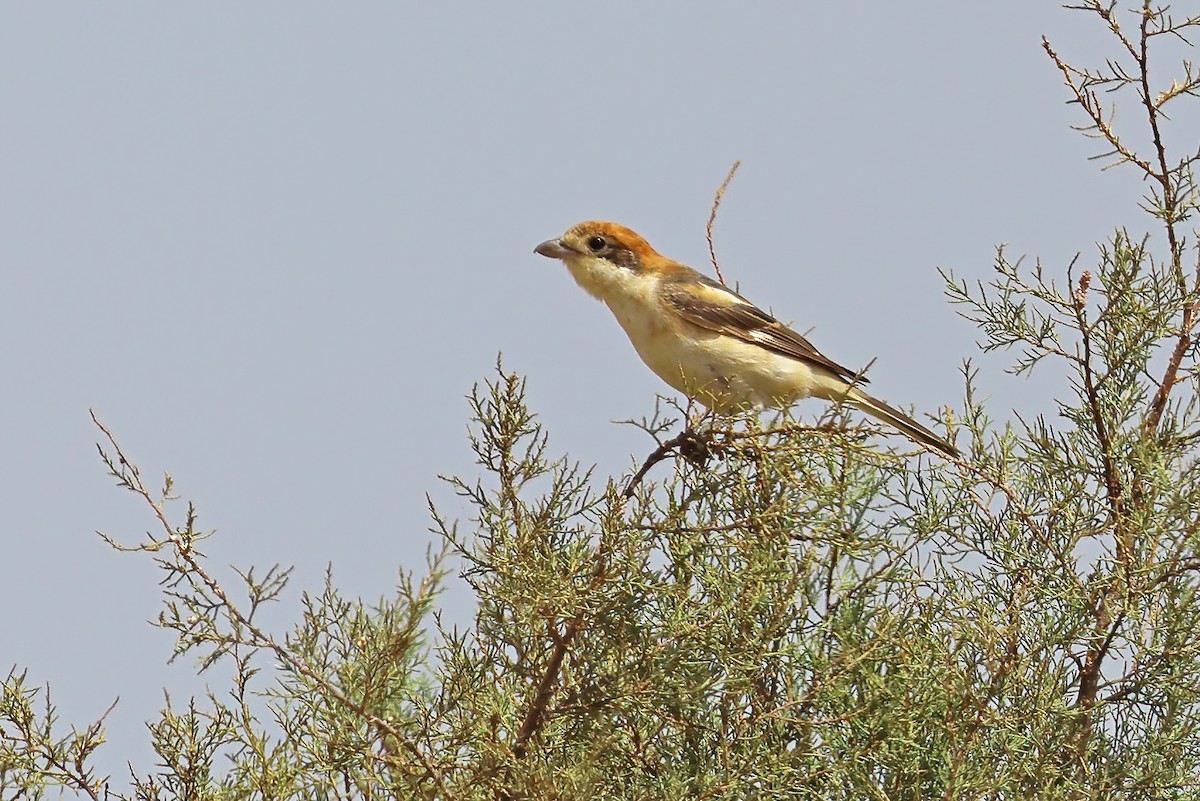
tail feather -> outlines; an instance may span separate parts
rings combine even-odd
[[[961,454],[956,448],[927,428],[896,409],[856,387],[850,387],[845,396],[845,401],[892,427],[916,442],[933,448],[952,458],[959,458]]]

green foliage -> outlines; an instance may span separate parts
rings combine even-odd
[[[1200,472],[1196,318],[1200,310],[1200,269],[1183,228],[1198,209],[1190,154],[1172,163],[1159,127],[1163,107],[1200,87],[1190,67],[1164,91],[1151,90],[1149,60],[1159,40],[1184,35],[1199,19],[1176,22],[1148,4],[1131,18],[1086,2],[1112,33],[1119,54],[1097,73],[1070,66],[1045,45],[1107,155],[1144,172],[1154,233],[1117,232],[1094,254],[1057,271],[998,254],[992,281],[972,286],[947,273],[949,297],[982,331],[984,350],[1016,350],[1012,372],[1051,369],[1069,379],[1067,395],[1015,426],[997,427],[976,395],[974,369],[965,367],[965,403],[951,429],[968,455],[960,461],[877,450],[870,430],[848,428],[839,409],[815,427],[782,416],[764,428],[756,418],[715,422],[705,435],[663,439],[673,420],[642,421],[654,454],[631,475],[600,479],[566,456],[556,456],[526,400],[524,379],[503,369],[472,393],[470,439],[482,476],[446,479],[472,509],[469,520],[449,521],[430,503],[439,542],[423,578],[403,574],[396,596],[371,604],[343,598],[328,578],[321,594],[304,597],[299,623],[282,635],[263,628],[258,611],[280,596],[288,571],[243,572],[235,593],[209,574],[191,507],[175,519],[171,481],[153,493],[107,429],[101,452],[111,473],[150,509],[159,531],[128,550],[147,553],[163,572],[164,606],[157,622],[177,636],[176,654],[230,670],[229,690],[177,705],[169,698],[149,730],[160,765],[135,770],[132,798],[437,798],[441,799],[746,798],[1200,798]],[[117,791],[88,766],[103,737],[103,721],[63,734],[48,694],[13,671],[0,699],[0,799],[35,798],[59,787],[98,799]],[[476,594],[478,610],[466,630],[446,630],[437,619],[437,594],[452,562]],[[1123,142],[1097,89],[1132,95],[1145,117],[1152,152],[1141,156]]]

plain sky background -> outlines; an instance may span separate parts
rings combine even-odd
[[[96,456],[88,409],[95,409],[150,478],[170,470],[183,497],[197,502],[215,567],[296,564],[295,579],[274,620],[296,620],[298,592],[318,589],[327,563],[346,595],[390,596],[399,568],[421,568],[429,542],[426,491],[452,516],[466,511],[435,475],[478,475],[464,437],[467,393],[503,352],[507,366],[528,375],[531,402],[552,434],[551,445],[611,475],[650,449],[644,434],[609,421],[650,414],[660,383],[639,361],[607,311],[531,248],[583,218],[613,219],[635,228],[663,253],[710,272],[703,231],[714,191],[735,158],[744,163],[723,204],[715,235],[725,277],[848,366],[877,360],[870,375],[880,397],[925,411],[962,403],[961,360],[979,357],[977,332],[945,303],[938,267],[986,280],[1000,242],[1060,273],[1079,250],[1087,262],[1116,225],[1146,226],[1135,207],[1142,186],[1131,170],[1099,171],[1094,146],[1067,127],[1082,121],[1039,43],[1046,33],[1066,56],[1091,65],[1114,53],[1095,19],[1034,0],[983,3],[945,0],[909,3],[210,3],[0,4],[0,445],[0,668],[27,666],[33,683],[50,682],[65,722],[89,722],[120,695],[99,764],[122,784],[125,760],[151,767],[143,721],[154,717],[166,686],[179,698],[204,689],[189,660],[167,667],[173,638],[146,622],[159,613],[158,575],[148,558],[114,553],[93,533],[97,528],[132,543],[154,523],[132,495],[115,488]],[[994,418],[1054,412],[1043,381],[1011,378],[1005,356],[978,360]],[[444,598],[451,619],[466,619],[471,597],[457,581]]]

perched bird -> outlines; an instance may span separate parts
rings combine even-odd
[[[915,441],[955,458],[960,454],[955,447],[925,427],[859,388],[866,379],[822,355],[804,338],[727,287],[686,266],[662,256],[634,231],[612,222],[590,221],[575,225],[559,238],[546,241],[535,247],[538,254],[563,261],[577,283],[609,307],[643,361],[667,384],[707,407],[723,413],[758,407],[785,408],[801,398],[814,397],[836,402],[845,401],[893,427]]]

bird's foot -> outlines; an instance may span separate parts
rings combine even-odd
[[[676,439],[679,454],[687,461],[693,465],[701,467],[705,465],[713,454],[713,443],[711,431],[694,429],[689,426]]]

